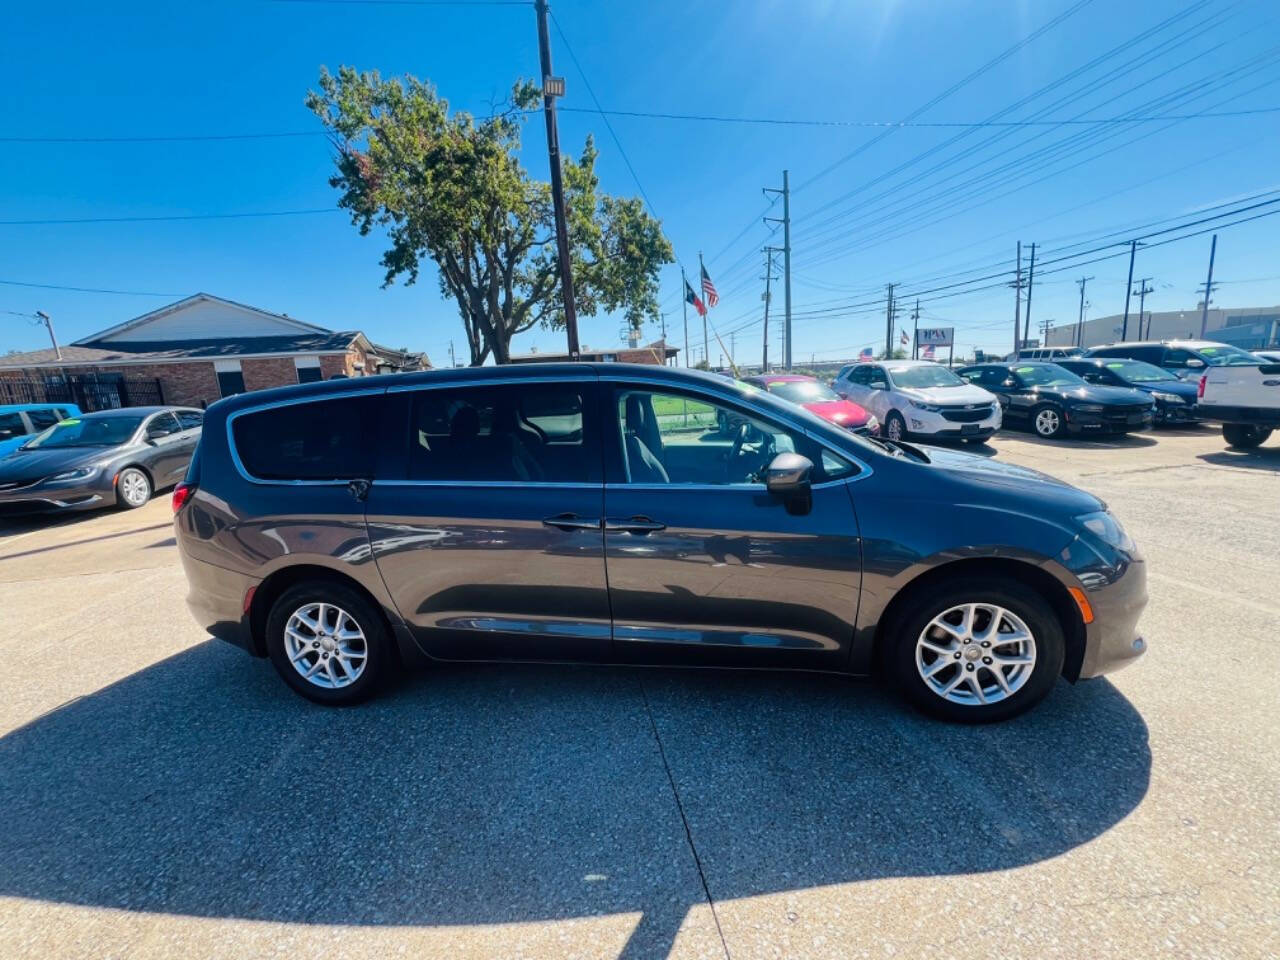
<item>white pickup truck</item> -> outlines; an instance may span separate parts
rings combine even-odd
[[[1258,365],[1210,366],[1200,379],[1196,412],[1201,419],[1222,422],[1224,438],[1229,446],[1237,448],[1253,448],[1263,443],[1280,424],[1280,364],[1260,361]]]

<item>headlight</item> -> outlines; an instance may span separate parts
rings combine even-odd
[[[916,399],[909,399],[910,406],[930,412],[938,412],[942,409],[939,405],[931,404],[915,400]]]
[[[1186,402],[1182,397],[1177,395],[1158,391],[1152,391],[1151,396],[1155,399],[1168,404],[1182,404]]]
[[[1076,517],[1077,521],[1088,531],[1104,543],[1116,549],[1129,554],[1136,553],[1136,545],[1116,519],[1109,512],[1102,511]]]
[[[1074,404],[1073,409],[1080,412],[1099,414],[1104,411],[1104,406],[1097,404]]]
[[[48,481],[69,481],[86,479],[94,475],[100,469],[96,466],[89,466],[61,473],[48,478]]]

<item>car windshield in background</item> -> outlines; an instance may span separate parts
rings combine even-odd
[[[1022,365],[1014,367],[1014,372],[1025,385],[1030,386],[1059,387],[1072,387],[1084,385],[1085,381],[1073,373],[1055,364],[1040,364],[1036,365]]]
[[[944,367],[932,365],[922,365],[889,370],[890,376],[894,384],[899,387],[920,389],[929,388],[963,386],[967,382]]]
[[[30,449],[46,449],[72,447],[105,446],[114,446],[128,441],[142,422],[143,417],[138,415],[120,415],[82,419],[73,419],[62,421],[27,444]]]
[[[819,382],[813,381],[774,381],[767,384],[769,391],[785,399],[798,404],[833,401],[840,400],[839,396],[827,386]]]
[[[1110,360],[1105,363],[1106,368],[1114,372],[1127,381],[1134,383],[1145,383],[1167,381],[1176,381],[1177,378],[1164,369],[1142,361],[1132,360]]]
[[[1259,364],[1259,359],[1250,353],[1234,346],[1224,345],[1212,345],[1197,349],[1197,352],[1205,358],[1210,366],[1239,366],[1248,365],[1255,366]]]

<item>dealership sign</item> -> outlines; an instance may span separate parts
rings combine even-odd
[[[946,328],[919,328],[917,332],[917,343],[921,345],[946,346],[952,346],[954,339],[954,327]]]

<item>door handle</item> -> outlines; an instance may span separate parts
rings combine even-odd
[[[636,516],[626,520],[606,518],[604,525],[606,532],[626,532],[641,535],[666,529],[666,524],[652,520],[643,516]]]
[[[564,513],[542,520],[543,525],[566,531],[581,530],[599,530],[602,525],[599,519],[580,518],[574,513]]]

